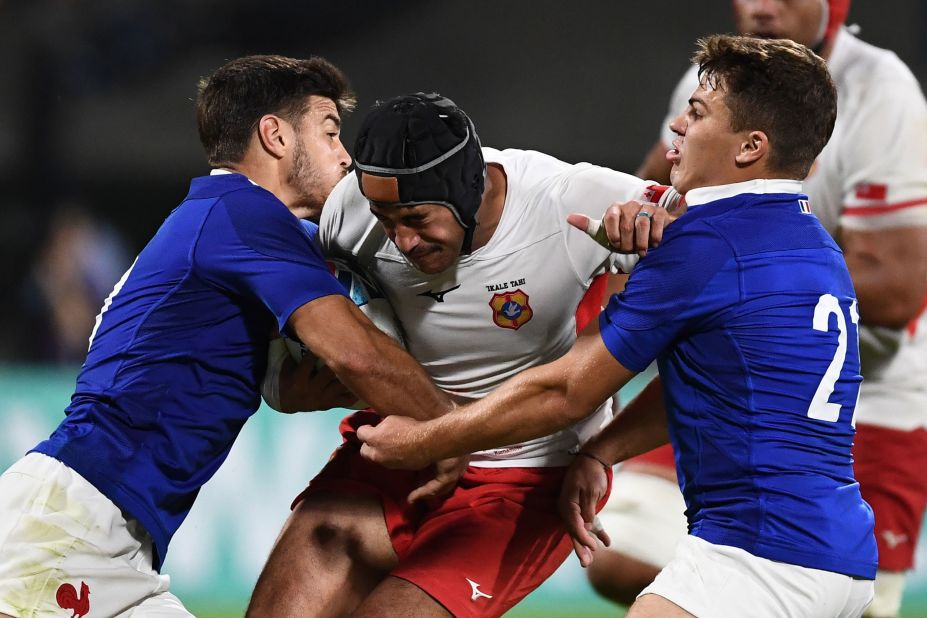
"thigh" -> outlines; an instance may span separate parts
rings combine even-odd
[[[418,508],[406,505],[404,498],[414,485],[404,472],[388,470],[362,459],[355,445],[346,443],[300,496],[278,539],[258,580],[248,610],[249,617],[316,616],[344,615],[357,607],[397,563],[397,547],[405,547],[410,542]]]
[[[134,520],[128,519],[117,507],[77,473],[52,458],[33,453],[28,455],[0,477],[0,553],[4,558],[0,563],[0,611],[14,615],[23,615],[34,610],[51,615],[69,612],[73,615],[119,615],[135,607],[150,597],[167,592],[170,579],[151,569],[152,553],[150,538]]]
[[[168,591],[160,594],[154,595],[146,599],[136,607],[117,618],[194,618],[194,615],[187,610],[179,599]]]
[[[755,556],[739,548],[713,544],[689,535],[679,545],[676,556],[641,594],[641,601],[647,595],[658,595],[700,618],[726,618],[730,616],[750,616],[754,618],[835,618],[860,614],[865,606],[860,604],[861,594],[871,590],[871,581],[856,580],[845,575],[778,562]]]
[[[387,577],[363,602],[361,606],[352,614],[352,618],[381,618],[385,616],[400,616],[404,618],[449,618],[453,615],[436,600],[412,583],[395,577]]]
[[[442,506],[424,520],[407,552],[403,553],[392,575],[407,580],[426,592],[456,616],[500,616],[537,587],[555,571],[571,552],[572,545],[554,506],[563,472],[559,469],[487,469],[470,468],[456,491]]]

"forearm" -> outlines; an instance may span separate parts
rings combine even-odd
[[[434,460],[518,443],[548,435],[568,427],[588,416],[633,376],[632,372],[620,365],[608,351],[596,332],[590,337],[581,337],[567,355],[551,363],[526,370],[508,381],[481,400],[460,408],[453,413],[428,423],[424,429],[429,436],[420,443],[435,451],[428,453]]]
[[[426,429],[428,436],[424,443],[429,452],[429,458],[436,460],[518,443],[553,433],[569,426],[591,413],[596,406],[570,397],[568,389],[560,383],[552,367],[543,366],[527,370],[509,381],[485,398],[460,408],[454,413],[428,423]]]
[[[922,311],[927,293],[927,228],[914,227],[868,232],[845,230],[841,233],[841,243],[857,296],[861,321],[865,324],[898,329],[903,328]]]
[[[610,464],[621,462],[663,445],[669,441],[668,426],[663,395],[662,384],[658,376],[649,383],[640,394],[621,410],[611,423],[584,445],[583,450]]]
[[[381,414],[400,414],[423,420],[437,417],[456,407],[449,397],[435,385],[423,368],[401,346],[371,323],[350,300],[342,297],[326,297],[308,303],[296,311],[288,323],[307,347],[335,373],[344,385]]]
[[[400,345],[371,325],[366,343],[362,347],[366,355],[372,355],[376,360],[372,362],[358,358],[352,352],[343,350],[326,362],[347,387],[351,389],[359,398],[382,415],[399,414],[421,420],[435,418],[449,411],[455,407],[450,398],[436,386],[418,362],[413,359]]]

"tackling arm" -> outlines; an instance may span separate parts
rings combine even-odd
[[[632,400],[602,431],[591,439],[583,446],[582,451],[610,464],[621,462],[661,446],[669,441],[668,427],[661,382],[658,376],[649,382],[639,395]]]
[[[592,322],[566,355],[551,363],[526,370],[509,380],[483,399],[457,409],[454,413],[419,425],[396,417],[385,419],[379,426],[362,428],[357,435],[365,444],[361,453],[374,461],[393,467],[416,468],[435,460],[520,442],[550,434],[567,427],[587,416],[629,380],[635,374],[620,364],[605,346],[598,332],[598,322]]]
[[[383,415],[401,413],[419,419],[434,418],[454,408],[453,402],[434,384],[421,366],[396,342],[377,328],[347,297],[332,295],[319,298],[302,306],[294,312],[287,322],[287,327],[361,399]]]

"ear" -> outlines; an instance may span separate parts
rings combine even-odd
[[[734,157],[737,164],[742,167],[753,164],[768,156],[769,152],[769,144],[767,135],[762,131],[750,131],[746,136],[740,147],[739,153]]]
[[[259,120],[257,128],[258,138],[264,150],[276,158],[280,159],[284,156],[292,138],[292,129],[287,122],[275,115],[271,114],[266,114]]]

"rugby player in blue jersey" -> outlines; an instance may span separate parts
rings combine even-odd
[[[329,271],[316,243],[297,218],[317,218],[328,194],[352,163],[340,140],[341,117],[355,102],[343,73],[325,60],[253,56],[231,61],[201,83],[197,100],[198,129],[213,174],[193,179],[188,197],[172,212],[106,300],[93,329],[88,353],[64,420],[52,434],[0,477],[0,616],[73,615],[191,616],[169,590],[169,578],[158,573],[172,537],[190,510],[199,491],[225,459],[245,421],[258,409],[270,338],[281,330],[300,340],[355,393],[333,387],[328,401],[315,400],[315,409],[324,409],[362,398],[382,412],[402,410],[424,418],[446,411],[452,405],[412,358],[361,313]]]
[[[584,446],[565,481],[560,506],[582,564],[590,563],[597,541],[593,507],[606,491],[606,470],[613,464],[672,440],[691,531],[674,558],[629,610],[628,616],[858,617],[871,599],[877,559],[871,508],[862,499],[852,469],[853,415],[859,388],[858,314],[854,290],[840,250],[810,211],[800,182],[834,129],[837,94],[823,61],[803,46],[789,41],[715,35],[700,42],[696,58],[701,78],[685,112],[673,121],[672,182],[686,197],[690,210],[663,233],[663,241],[638,263],[623,294],[613,297],[601,316],[560,360],[522,372],[485,398],[437,420],[422,422],[396,417],[358,431],[366,457],[391,466],[417,467],[439,458],[526,440],[571,425],[656,359],[663,379],[665,408],[639,407],[619,416]],[[643,207],[642,220],[651,214],[652,206]]]

